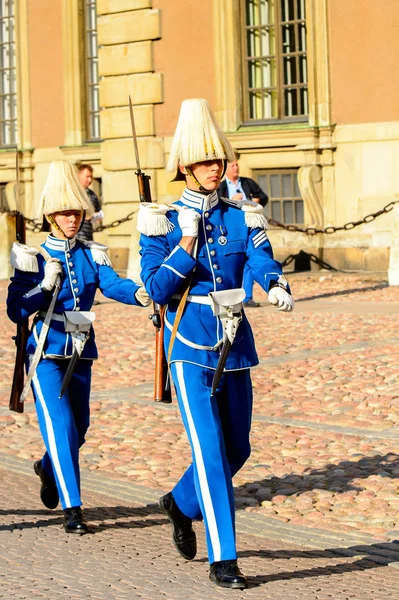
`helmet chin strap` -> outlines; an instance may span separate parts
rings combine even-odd
[[[67,239],[69,239],[65,233],[56,222],[52,214],[48,215],[45,215],[46,220],[58,231]],[[81,222],[78,232],[82,229],[86,215],[86,211],[84,209]]]
[[[202,185],[198,180],[194,174],[191,168],[187,166],[186,169],[186,170],[188,174],[194,181],[198,187],[200,192],[205,194],[209,194],[213,191],[205,189]]]
[[[194,181],[198,187],[200,192],[208,195],[212,193],[213,193],[214,190],[208,190],[202,186],[202,185],[194,174],[191,168],[191,166],[186,166],[185,168],[187,172],[187,173]],[[223,158],[223,170],[221,178],[221,180],[224,176],[226,171],[227,165],[227,160]]]
[[[56,222],[52,214],[48,215],[45,215],[46,220],[50,223],[50,225],[56,229],[58,231],[64,236],[64,238],[68,239],[65,233],[59,226]]]

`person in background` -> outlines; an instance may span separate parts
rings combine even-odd
[[[90,187],[93,180],[93,169],[91,165],[87,164],[81,164],[78,169],[78,178],[90,201],[93,207],[93,212],[92,216],[87,215],[77,236],[80,241],[93,241],[93,230],[94,232],[93,224],[101,224],[104,215],[98,198],[95,192]]]
[[[39,217],[50,226],[50,234],[38,249],[15,242],[11,252],[11,263],[15,270],[8,289],[7,314],[17,324],[33,315],[33,321],[26,348],[29,372],[26,384],[31,380],[40,430],[46,449],[43,457],[34,463],[34,471],[41,481],[40,498],[47,508],[56,509],[60,501],[64,514],[64,528],[67,533],[84,535],[89,529],[81,508],[79,449],[84,443],[90,420],[90,396],[92,364],[98,355],[92,324],[95,316],[91,310],[97,288],[107,297],[123,303],[140,307],[148,306],[150,300],[144,288],[130,279],[123,279],[113,270],[106,246],[92,241],[78,241],[76,237],[85,214],[92,212],[92,207],[84,190],[79,181],[75,167],[69,161],[52,161],[40,203]],[[70,375],[65,377],[73,356],[78,359]],[[53,307],[52,296],[59,286],[59,291]]]
[[[239,167],[238,162],[239,156],[236,152],[234,161],[228,163],[226,171],[226,177],[221,183],[218,189],[218,193],[219,197],[223,197],[235,200],[249,200],[261,204],[264,208],[268,201],[268,197],[254,180],[247,177],[240,177],[239,172]],[[260,303],[253,301],[253,291],[254,279],[251,271],[248,265],[246,265],[244,271],[243,286],[247,295],[244,300],[244,306],[249,307],[259,307]]]

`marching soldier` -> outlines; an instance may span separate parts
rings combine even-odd
[[[246,588],[248,582],[237,565],[232,477],[243,465],[250,455],[249,439],[252,407],[252,388],[249,369],[258,363],[252,332],[241,305],[246,293],[241,287],[245,264],[249,266],[256,280],[268,294],[269,301],[281,311],[292,311],[294,303],[280,265],[274,258],[266,231],[267,223],[260,205],[250,201],[219,199],[216,191],[225,172],[226,162],[235,160],[229,141],[218,127],[206,101],[202,99],[189,99],[182,103],[167,169],[177,174],[175,179],[185,179],[186,187],[180,200],[171,206],[144,204],[139,210],[138,227],[141,234],[141,278],[151,298],[161,305],[167,305],[165,320],[165,347],[184,425],[191,445],[193,461],[173,490],[160,498],[160,509],[171,521],[174,546],[185,559],[192,560],[196,554],[196,538],[191,521],[203,519],[205,525],[211,580],[219,586],[231,588]]]
[[[85,534],[89,530],[81,509],[79,462],[79,449],[84,442],[89,423],[89,403],[92,362],[98,357],[92,324],[95,315],[91,310],[96,292],[99,288],[105,296],[127,304],[145,306],[149,304],[148,293],[131,280],[120,278],[112,268],[106,246],[92,242],[80,242],[75,238],[86,214],[91,215],[93,208],[78,179],[75,167],[66,161],[54,161],[51,165],[41,198],[40,214],[44,224],[48,222],[51,232],[40,248],[14,243],[11,254],[11,262],[15,270],[8,292],[7,311],[10,319],[17,323],[35,314],[27,343],[28,375],[22,397],[26,396],[31,381],[39,424],[46,451],[42,459],[35,462],[34,469],[41,481],[40,497],[46,508],[55,509],[60,501],[64,512],[64,528],[67,533]]]

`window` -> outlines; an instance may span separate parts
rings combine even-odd
[[[14,146],[17,142],[17,104],[16,81],[15,27],[15,9],[14,0],[0,0],[0,146]]]
[[[285,169],[278,170],[256,171],[254,173],[260,186],[268,196],[269,200],[265,208],[265,213],[267,218],[271,218],[285,224],[304,224],[304,203],[299,188],[297,178],[297,170]]]
[[[2,183],[0,185],[0,213],[9,212],[9,209],[6,194],[6,184]]]
[[[308,114],[308,98],[306,40],[306,27],[305,0],[242,0],[242,8],[243,74],[244,92],[243,105],[245,122],[288,119],[295,120],[304,120]]]
[[[96,0],[84,0],[85,51],[86,75],[86,93],[87,121],[86,128],[88,141],[94,141],[100,139],[100,117],[99,88],[98,59],[97,26],[97,19]]]

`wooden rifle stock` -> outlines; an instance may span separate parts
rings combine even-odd
[[[154,313],[152,319],[156,328],[156,343],[155,366],[154,395],[154,400],[158,402],[171,403],[172,401],[170,384],[168,376],[168,368],[164,346],[164,319],[165,307],[153,303]]]
[[[156,328],[156,346],[155,367],[154,400],[158,402],[171,403],[171,392],[168,375],[168,368],[164,346],[164,316],[165,308],[153,302],[153,307],[154,311],[150,318]],[[135,173],[137,177],[140,202],[152,203],[150,184],[150,177],[141,171],[136,131],[133,110],[133,106],[129,95],[129,105],[133,142],[137,169]]]
[[[152,178],[148,175],[147,175],[140,170],[136,171],[136,175],[138,179],[138,185],[140,200],[140,202],[152,202],[150,185],[149,180]]]
[[[9,405],[9,409],[14,412],[23,413],[24,409],[24,404],[19,401],[24,386],[26,351],[26,347],[29,331],[29,324],[27,319],[17,324],[17,332],[13,339],[15,340],[16,348],[16,356],[11,391]],[[25,221],[23,215],[18,212],[15,213],[16,221],[16,237],[18,242],[24,244],[26,243],[26,238]]]

